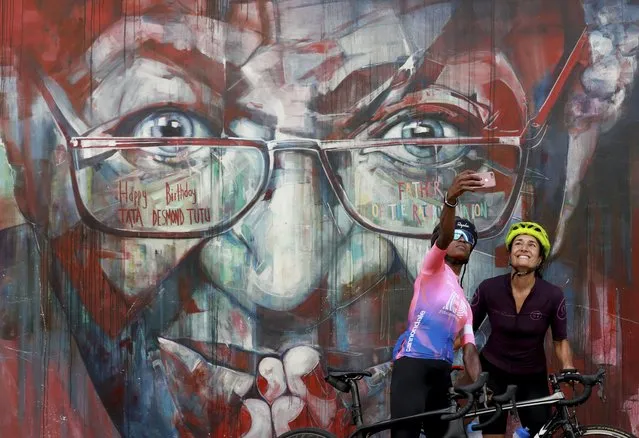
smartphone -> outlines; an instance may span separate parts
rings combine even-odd
[[[487,188],[494,187],[496,186],[496,182],[494,172],[491,171],[487,172],[479,172],[476,174],[482,178],[482,188]]]

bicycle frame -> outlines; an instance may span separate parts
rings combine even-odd
[[[399,424],[414,421],[420,421],[432,416],[447,414],[455,412],[456,403],[452,402],[451,407],[425,412],[410,416],[386,420],[370,424],[363,424],[361,416],[361,407],[357,409],[357,413],[353,409],[353,416],[358,418],[357,422],[360,426],[352,433],[349,436],[349,438],[364,438],[381,431],[390,429],[392,427]],[[571,436],[574,432],[574,426],[570,421],[570,417],[567,406],[561,406],[535,436],[534,438],[545,438],[559,426],[568,426],[567,433]],[[566,399],[565,395],[561,389],[555,388],[555,392],[547,396],[535,399],[501,405],[502,414],[514,409],[525,408],[544,405],[555,405],[559,402]],[[461,418],[468,419],[487,414],[492,414],[497,411],[497,407],[486,407],[488,408],[477,409],[467,413]]]

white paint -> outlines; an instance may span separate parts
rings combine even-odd
[[[288,426],[292,421],[296,420],[302,413],[305,407],[303,400],[295,396],[283,396],[274,401],[272,407],[272,415],[275,435],[278,436],[292,429]]]
[[[326,393],[319,397],[310,393],[307,388],[302,379],[308,375],[315,374],[313,378],[319,379],[321,373],[319,360],[320,356],[318,352],[312,348],[307,346],[302,346],[289,350],[284,356],[283,362],[287,378],[288,387],[292,394],[297,396],[304,400],[313,416],[318,422],[320,427],[328,427],[334,419],[337,408],[337,403],[335,394],[332,388]],[[329,386],[321,381],[321,385]]]
[[[248,432],[243,435],[242,438],[272,438],[273,434],[272,429],[271,415],[270,408],[267,403],[262,400],[256,399],[248,399],[244,401],[244,406],[250,414],[251,420],[251,426]]]
[[[284,393],[287,389],[283,365],[279,359],[272,357],[268,357],[261,360],[258,367],[258,373],[267,383],[267,390],[260,395],[270,404]]]

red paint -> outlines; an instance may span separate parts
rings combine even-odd
[[[34,378],[33,370],[41,371],[33,361],[32,353],[39,350],[37,347],[33,352],[22,350],[31,346],[15,341],[0,340],[0,349],[3,355],[0,364],[0,437],[27,437],[46,436],[52,438],[68,438],[119,437],[112,424],[88,377],[84,375],[73,375],[73,383],[87,385],[87,392],[82,395],[87,404],[83,406],[75,406],[69,395],[71,382],[67,381],[69,363],[61,362],[57,360],[67,360],[59,355],[50,357],[49,364],[42,376],[44,380],[43,386],[38,385]],[[19,380],[19,369],[23,370],[25,381]],[[18,406],[24,406],[24,412],[19,411]]]
[[[288,422],[289,429],[293,430],[305,427],[317,427],[317,423],[314,420],[307,406],[304,406],[299,414],[294,418]]]
[[[242,339],[246,339],[250,334],[250,328],[247,323],[245,317],[241,312],[233,309],[230,313],[232,324],[237,335]]]
[[[268,382],[265,377],[264,377],[260,374],[259,373],[256,379],[256,385],[259,392],[263,397],[267,392],[269,387],[269,386]]]
[[[100,263],[100,259],[97,250],[99,246],[99,238],[92,232],[82,227],[77,227],[64,235],[52,241],[53,252],[67,274],[82,303],[96,323],[103,330],[111,337],[116,337],[125,326],[130,316],[128,306],[122,296],[117,290],[104,276]],[[63,301],[63,297],[58,297]]]
[[[251,427],[252,423],[250,414],[248,410],[244,405],[240,410],[239,423],[240,427],[239,428],[237,436],[243,436],[248,433]]]
[[[327,54],[339,48],[335,40],[324,40],[310,43],[303,45],[298,49],[299,53],[320,54]]]
[[[203,310],[200,309],[195,301],[192,297],[192,295],[195,289],[194,284],[194,279],[186,276],[180,276],[178,283],[178,292],[180,299],[182,303],[182,310],[187,314],[201,313]]]
[[[365,96],[373,92],[375,88],[381,85],[384,81],[393,76],[396,70],[396,65],[388,63],[374,66],[368,68],[357,70],[349,74],[335,89],[323,96],[320,96],[317,101],[318,112],[324,114],[345,113],[354,111],[353,102],[357,102]]]
[[[323,400],[331,400],[335,399],[335,391],[324,379],[325,375],[319,363],[315,368],[300,378],[304,383],[310,395],[317,397]]]

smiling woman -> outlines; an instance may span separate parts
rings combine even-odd
[[[505,242],[510,258],[511,273],[483,281],[477,289],[471,303],[473,313],[474,329],[477,330],[487,316],[491,326],[491,333],[480,356],[483,370],[490,372],[489,383],[495,393],[502,393],[510,383],[517,385],[516,400],[526,400],[549,395],[544,344],[547,331],[551,327],[556,356],[560,360],[562,369],[573,369],[572,353],[568,340],[565,298],[561,289],[541,278],[541,269],[551,250],[551,245],[546,232],[542,226],[533,222],[520,222],[512,224],[506,235]],[[538,406],[520,411],[521,423],[534,436],[549,418],[550,406]],[[486,434],[505,434],[507,416],[503,416],[482,431]]]

